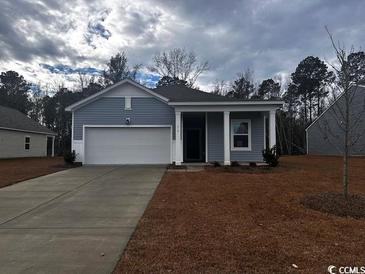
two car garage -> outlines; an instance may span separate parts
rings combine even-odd
[[[84,127],[84,164],[166,164],[171,163],[171,138],[172,140],[171,126],[155,126],[140,126],[136,127],[130,126],[125,126],[111,127],[108,126],[104,127]]]

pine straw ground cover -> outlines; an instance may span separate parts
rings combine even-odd
[[[365,219],[357,219],[332,215],[307,208],[301,202],[305,196],[328,192],[341,192],[341,159],[336,157],[318,157],[299,156],[295,157],[283,157],[279,167],[270,172],[246,173],[230,172],[212,169],[200,172],[189,173],[185,172],[173,173],[166,173],[119,262],[114,273],[196,273],[200,272],[211,273],[327,273],[328,265],[343,266],[365,266]],[[365,158],[353,158],[351,162],[351,173],[350,192],[360,194],[365,194]]]
[[[72,166],[65,165],[63,157],[31,157],[29,158],[22,158],[4,159],[0,159],[0,188],[23,181],[29,179],[45,175],[66,169],[72,167]]]

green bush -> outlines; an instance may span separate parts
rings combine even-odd
[[[276,146],[271,147],[273,148],[266,148],[262,153],[265,164],[266,163],[271,167],[276,167],[279,163],[279,159],[280,155],[277,152]]]
[[[211,164],[215,167],[219,167],[222,165],[217,161],[215,161]]]
[[[74,150],[72,151],[65,151],[63,156],[64,158],[65,163],[70,164],[74,164],[76,158],[76,154]]]
[[[240,166],[239,162],[237,161],[232,161],[231,163],[231,167],[236,167]]]

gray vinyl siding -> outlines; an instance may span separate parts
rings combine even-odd
[[[232,112],[230,118],[233,119],[251,119],[251,151],[231,151],[231,161],[235,161],[250,162],[250,161],[261,162],[263,161],[262,154],[264,147],[264,118],[262,112]]]
[[[308,154],[317,155],[340,155],[343,153],[344,143],[344,132],[339,125],[342,119],[341,118],[340,109],[345,110],[344,103],[345,98],[343,96],[332,106],[311,126],[307,130],[307,134]],[[352,123],[357,120],[357,116],[362,116],[362,120],[357,128],[350,126],[353,128],[351,140],[359,139],[353,147],[351,151],[351,155],[365,155],[365,135],[364,137],[365,129],[365,88],[359,88],[354,95],[353,103],[350,108],[350,117],[352,117]]]
[[[264,148],[264,122],[263,113],[259,112],[231,112],[230,119],[251,119],[251,151],[231,151],[231,156],[230,154],[231,161],[235,161],[250,162],[250,161],[261,162],[263,161],[262,156],[262,151]],[[208,162],[218,161],[223,163],[224,159],[224,139],[223,116],[223,112],[217,113],[208,113],[207,119],[208,139]]]
[[[43,134],[40,134],[24,132],[8,130],[0,129],[0,158],[6,158],[29,157],[42,157],[47,156],[47,135]],[[25,149],[25,137],[30,137],[30,149],[28,150]]]
[[[208,142],[207,146],[208,152],[208,162],[218,161],[219,162],[224,162],[224,139],[223,116],[223,112],[207,112],[207,128],[208,134],[207,138]]]
[[[173,108],[155,98],[141,97],[132,98],[131,102],[132,108],[131,110],[125,110],[124,99],[123,97],[103,97],[79,109],[74,112],[74,140],[83,140],[83,125],[125,125],[125,120],[128,116],[131,120],[131,125],[172,125],[174,130],[174,121],[175,117]]]

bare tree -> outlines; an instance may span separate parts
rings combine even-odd
[[[217,79],[213,87],[212,94],[225,96],[228,92],[229,88],[229,85],[223,80],[219,81]]]
[[[174,48],[174,49],[160,53],[154,56],[153,61],[154,62],[153,66],[149,67],[150,71],[156,73],[162,77],[168,77],[174,79],[178,79],[184,81],[186,81],[188,86],[193,87],[197,79],[202,73],[208,70],[208,62],[199,62],[197,57],[194,52],[188,52],[182,48]]]
[[[80,88],[80,91],[82,91],[88,86],[91,81],[91,77],[84,73],[80,72],[78,72]]]
[[[346,50],[345,46],[335,42],[333,37],[327,27],[325,27],[336,55],[337,64],[330,64],[339,78],[334,83],[333,102],[328,111],[328,115],[318,125],[324,139],[332,145],[337,151],[343,155],[343,192],[346,199],[348,198],[349,188],[349,159],[353,148],[365,134],[365,129],[363,126],[363,119],[365,112],[365,100],[361,103],[359,108],[355,108],[354,105],[358,105],[359,101],[354,104],[358,99],[357,94],[359,87],[357,79],[359,79],[356,74],[361,73],[361,70],[354,71],[349,61],[349,56],[354,53],[354,49]],[[340,91],[340,95],[337,95],[336,91]]]

